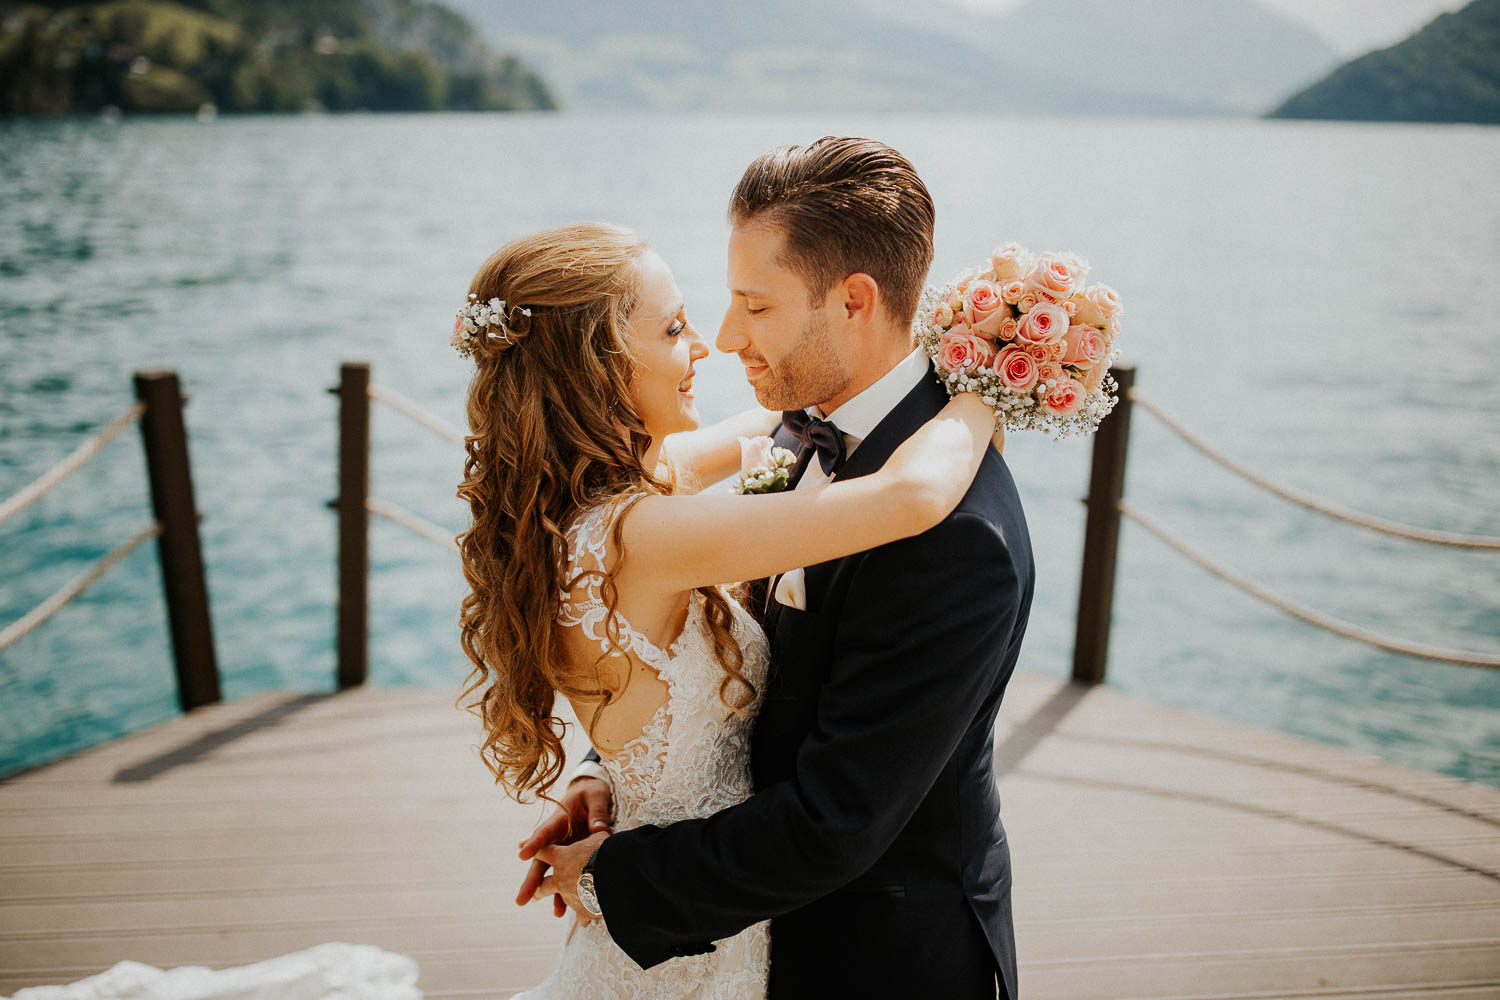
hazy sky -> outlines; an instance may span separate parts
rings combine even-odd
[[[1347,55],[1359,54],[1370,49],[1389,45],[1414,32],[1440,13],[1459,9],[1466,5],[1466,0],[1259,0],[1264,4],[1310,26],[1337,50]],[[966,6],[996,10],[1006,10],[1020,5],[1024,0],[952,0]]]

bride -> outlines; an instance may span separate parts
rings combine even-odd
[[[749,725],[760,704],[768,665],[767,641],[755,619],[725,586],[844,556],[926,531],[956,507],[978,467],[995,426],[991,409],[969,393],[958,396],[871,475],[818,488],[759,496],[708,495],[694,492],[739,470],[738,437],[769,434],[781,416],[758,408],[702,430],[694,401],[695,364],[708,353],[666,265],[634,232],[608,225],[581,224],[540,231],[507,243],[480,267],[454,329],[454,345],[477,365],[469,392],[465,471],[457,494],[470,504],[474,524],[459,538],[469,591],[460,609],[462,644],[473,665],[465,695],[484,726],[481,757],[508,794],[546,796],[563,774],[563,727],[556,696],[567,698],[614,785],[614,830],[705,816],[750,797]],[[643,971],[613,943],[602,920],[574,924],[552,977],[520,997],[743,997],[764,995],[769,958],[768,923],[755,924],[705,954],[680,957]]]

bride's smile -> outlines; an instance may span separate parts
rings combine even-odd
[[[632,399],[653,442],[659,442],[668,434],[697,428],[701,424],[692,390],[696,362],[710,353],[702,337],[686,317],[682,297],[668,266],[657,253],[647,250],[637,261],[640,285],[639,300],[631,314],[625,337],[638,368],[631,382]]]

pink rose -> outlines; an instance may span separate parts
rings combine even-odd
[[[945,329],[953,324],[955,315],[952,307],[948,303],[944,302],[938,305],[934,314],[934,324],[940,328]]]
[[[987,342],[972,333],[969,327],[960,325],[945,333],[939,345],[938,361],[946,369],[953,372],[965,373],[981,367],[989,361],[994,351]]]
[[[994,361],[994,368],[1006,386],[1017,391],[1030,391],[1036,386],[1038,379],[1038,363],[1024,350],[1017,347],[1008,347],[1001,351]]]
[[[759,469],[771,468],[774,464],[772,453],[774,443],[770,436],[758,436],[753,438],[738,437],[741,454],[741,472],[746,473]]]
[[[975,333],[989,340],[1004,339],[1014,339],[1014,330],[1017,322],[1010,314],[1009,307],[1002,305],[973,326]],[[1010,330],[1009,338],[1004,335],[1008,323]]]
[[[1099,363],[1105,356],[1105,341],[1102,331],[1092,326],[1076,323],[1069,327],[1062,341],[1064,352],[1061,359],[1064,363],[1087,367],[1091,367]]]
[[[971,326],[976,326],[1002,308],[1004,304],[998,287],[991,281],[976,278],[964,292],[964,321]]]
[[[1001,284],[1001,292],[1002,298],[1007,304],[1014,305],[1019,303],[1024,293],[1024,282],[1018,279]]]
[[[995,249],[991,259],[991,267],[996,281],[1002,284],[1020,279],[1032,268],[1032,256],[1024,247],[1014,242]]]
[[[1095,326],[1104,326],[1116,318],[1122,311],[1122,306],[1116,292],[1107,285],[1095,284],[1083,290],[1074,300],[1078,306],[1076,317],[1079,321]]]
[[[1085,391],[1088,395],[1092,395],[1100,386],[1106,373],[1105,366],[1101,364],[1088,371],[1084,378],[1083,382]]]
[[[1064,310],[1056,304],[1048,302],[1038,304],[1023,316],[1018,325],[1017,338],[1025,343],[1048,344],[1060,342],[1066,333],[1069,325],[1069,320]]]
[[[1048,412],[1060,416],[1070,416],[1081,410],[1086,394],[1083,385],[1074,379],[1065,376],[1048,392],[1043,401],[1043,405]]]
[[[1075,254],[1042,253],[1038,258],[1035,265],[1025,278],[1026,291],[1048,301],[1060,302],[1070,298],[1081,286],[1089,266]]]

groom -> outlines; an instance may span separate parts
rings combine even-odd
[[[643,967],[699,952],[755,922],[771,918],[770,997],[992,997],[1017,997],[1009,856],[992,765],[993,722],[1020,649],[1032,601],[1034,568],[1027,529],[1014,483],[1001,456],[990,448],[966,497],[945,521],[923,534],[770,580],[766,625],[773,661],[764,706],[753,727],[752,763],[756,792],[749,800],[704,819],[589,836],[569,846],[542,846],[565,837],[571,816],[598,813],[607,786],[592,777],[573,780],[559,812],[522,847],[553,867],[548,882],[580,912],[579,877],[617,944]],[[728,277],[732,298],[716,346],[738,355],[761,405],[789,411],[777,442],[799,450],[796,489],[869,474],[947,401],[922,349],[911,350],[910,326],[932,257],[933,203],[910,163],[892,148],[868,139],[828,137],[806,145],[774,148],[750,164],[732,196]]]

